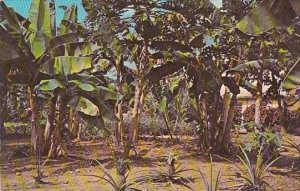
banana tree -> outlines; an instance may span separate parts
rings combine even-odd
[[[283,42],[292,54],[295,59],[299,56],[299,51],[297,47],[298,39],[297,35],[292,34],[298,31],[297,30],[297,18],[300,14],[300,2],[295,0],[290,0],[286,1],[280,0],[265,0],[260,3],[247,15],[236,25],[237,29],[238,29],[244,33],[251,35],[258,36],[270,31],[272,29],[277,29],[283,28],[288,31],[287,35],[281,32],[282,40]],[[290,81],[295,81],[295,77],[293,80],[288,80],[292,78],[293,73],[297,73],[296,64],[295,65],[288,74],[283,82],[282,87],[284,87],[288,90],[290,90],[289,86],[294,83]],[[281,101],[278,101],[279,108],[282,108]],[[282,121],[287,121],[283,119]],[[282,111],[279,113],[283,113]]]
[[[121,42],[125,44],[126,49],[131,51],[134,54],[127,53],[123,54],[123,58],[129,58],[123,60],[129,60],[134,65],[136,69],[134,72],[135,80],[133,83],[135,88],[133,101],[132,114],[132,126],[130,129],[130,134],[125,147],[124,156],[127,157],[132,146],[132,143],[137,141],[140,117],[146,92],[146,84],[145,77],[149,71],[150,68],[149,63],[149,45],[151,37],[155,36],[157,31],[153,32],[155,25],[153,21],[154,17],[153,13],[156,12],[147,8],[154,8],[155,6],[154,2],[150,1],[137,4],[133,2],[123,1],[113,2],[115,1],[107,1],[103,7],[98,7],[96,2],[83,1],[83,6],[85,7],[90,18],[97,27],[100,25],[107,28],[109,31],[94,31],[95,36],[99,34],[98,38],[102,38],[102,42],[107,40],[102,37],[108,32],[112,35],[116,36]],[[129,19],[125,15],[121,15],[125,12],[133,12]],[[111,6],[111,9],[105,9],[105,6]],[[99,17],[94,17],[96,13]]]
[[[75,112],[79,112],[82,118],[87,121],[94,121],[94,123],[99,128],[106,129],[104,123],[104,118],[115,122],[117,119],[113,111],[105,102],[109,100],[118,100],[122,98],[113,91],[101,85],[94,83],[96,81],[90,76],[82,76],[74,69],[69,71],[73,74],[73,79],[62,77],[64,78],[57,78],[42,80],[39,85],[36,86],[36,90],[47,92],[52,92],[52,96],[50,101],[45,135],[46,141],[50,141],[48,153],[48,158],[56,157],[61,155],[64,156],[68,154],[62,140],[61,131],[66,124],[65,115],[67,107],[72,108]],[[55,115],[56,111],[58,115]]]
[[[219,65],[224,60],[213,61],[212,56],[203,51],[209,51],[215,47],[206,48],[206,39],[218,30],[220,23],[220,10],[216,9],[209,1],[194,2],[164,1],[160,1],[156,2],[152,1],[134,3],[126,1],[107,1],[104,6],[100,6],[95,2],[85,1],[83,2],[88,14],[88,20],[96,24],[91,26],[97,27],[98,38],[106,38],[107,32],[118,37],[125,47],[131,50],[132,54],[123,54],[124,58],[129,57],[131,62],[136,64],[135,83],[135,89],[134,104],[132,108],[132,125],[130,135],[123,155],[127,156],[138,132],[139,116],[142,110],[143,98],[147,94],[147,89],[167,76],[174,73],[183,68],[187,69],[190,81],[194,83],[193,90],[197,111],[197,118],[201,124],[209,125],[210,127],[204,128],[206,135],[201,137],[201,139],[210,137],[209,131],[212,131],[211,135],[212,139],[207,141],[206,147],[208,150],[212,142],[215,147],[214,141],[218,132],[212,132],[224,123],[219,119],[221,113],[219,109],[221,105],[220,89],[224,82],[221,74],[226,70]],[[207,107],[208,104],[214,104],[217,103],[218,107],[212,109]],[[228,119],[225,132],[229,132],[230,123]],[[99,27],[108,29],[101,33]],[[219,139],[220,143],[224,140],[222,134]],[[209,102],[205,99],[209,97]],[[229,119],[231,115],[226,115]],[[216,126],[214,121],[218,121]],[[224,141],[228,145],[228,141]]]
[[[0,2],[0,20],[1,24],[0,29],[1,35],[1,43],[5,49],[1,54],[1,70],[3,81],[3,88],[0,89],[5,91],[6,87],[6,83],[8,79],[13,83],[24,83],[28,85],[29,100],[31,111],[32,112],[31,117],[32,144],[34,151],[37,151],[37,142],[39,138],[40,133],[38,130],[38,125],[39,121],[37,111],[35,95],[32,91],[33,89],[36,73],[37,75],[38,68],[35,62],[36,56],[32,50],[37,49],[37,42],[36,33],[44,34],[36,28],[38,28],[34,20],[30,21],[17,14],[13,9],[7,7],[4,2]],[[47,38],[47,35],[44,36]],[[43,22],[42,20],[39,22]]]
[[[262,59],[264,60],[260,60],[252,61],[240,64],[229,71],[239,72],[242,76],[243,77],[243,81],[241,84],[241,86],[248,90],[254,95],[256,99],[255,104],[255,122],[260,128],[261,120],[260,122],[261,117],[260,110],[263,99],[263,94],[264,78],[264,71],[272,71],[272,68],[278,64],[278,60],[274,59]],[[256,85],[254,85],[245,79],[245,76],[249,76],[250,75],[256,75]]]
[[[64,115],[68,105],[73,111],[81,113],[84,119],[97,121],[103,125],[103,116],[111,120],[116,120],[115,116],[111,113],[110,109],[104,102],[110,99],[118,100],[120,98],[114,92],[104,87],[104,82],[95,76],[91,75],[91,71],[93,63],[92,57],[98,47],[89,42],[81,41],[80,38],[82,27],[76,23],[77,19],[77,8],[73,6],[66,10],[64,18],[61,24],[57,29],[51,31],[57,31],[55,36],[50,39],[50,46],[39,59],[40,66],[39,71],[48,77],[46,80],[42,80],[36,88],[36,90],[44,91],[52,91],[52,97],[49,105],[49,109],[44,137],[45,141],[45,149],[48,153],[48,157],[56,157],[60,155],[68,155],[62,141],[61,132],[64,126]],[[73,120],[71,115],[70,120]]]
[[[293,19],[300,15],[300,2],[296,0],[265,0],[260,3],[247,15],[236,25],[238,29],[247,34],[254,35],[259,35],[268,31],[275,28],[282,27],[287,27],[291,25]]]
[[[95,66],[93,70],[93,74],[97,75],[101,74],[105,76],[107,82],[110,83],[109,86],[114,88],[117,93],[123,96],[124,99],[117,101],[115,107],[115,111],[118,121],[116,124],[115,134],[116,140],[116,144],[119,145],[124,143],[125,134],[123,118],[123,108],[124,102],[128,102],[133,97],[131,92],[129,91],[134,88],[130,85],[134,79],[133,78],[133,74],[136,70],[134,68],[130,68],[127,66],[125,66],[125,62],[129,62],[129,59],[124,55],[128,54],[129,50],[121,43],[119,39],[113,36],[111,37],[111,41],[108,41],[108,39],[96,38],[93,34],[88,37],[88,39],[93,38],[98,44],[102,44],[101,53],[95,60],[96,62]]]

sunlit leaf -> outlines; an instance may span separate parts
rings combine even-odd
[[[167,98],[164,96],[161,101],[159,107],[159,108],[161,112],[165,112],[167,107]]]
[[[251,61],[241,64],[238,65],[229,71],[242,72],[252,72],[257,71],[260,66],[260,61],[256,60],[252,61]],[[275,59],[262,59],[261,62],[263,69],[271,69],[278,61]]]
[[[297,60],[297,61],[288,73],[283,81],[282,85],[282,89],[283,88],[287,90],[290,90],[298,88],[300,85],[300,59]]]
[[[58,74],[65,75],[78,73],[85,69],[87,69],[91,68],[92,64],[92,61],[90,57],[86,57],[66,56],[59,56],[57,57],[56,57],[46,64],[42,66],[41,71],[50,75]]]
[[[38,89],[42,91],[51,91],[57,88],[65,88],[65,86],[59,81],[55,79],[51,79],[49,80],[41,80],[40,84],[39,82],[39,85],[36,86],[35,89]]]
[[[98,92],[99,90],[99,97],[100,95],[101,99],[106,100],[118,100],[122,99],[122,96],[116,92],[106,87],[102,86],[97,86]]]
[[[50,48],[53,48],[60,45],[68,43],[77,42],[79,41],[78,36],[74,33],[66,33],[68,34],[59,35],[52,38],[51,37],[50,44]]]
[[[87,115],[92,116],[99,116],[99,110],[97,106],[93,103],[87,99],[81,96],[74,96],[69,100],[68,105],[69,105],[77,111],[79,111]]]
[[[107,119],[111,121],[112,122],[117,122],[118,120],[118,119],[115,114],[116,113],[103,102],[101,101],[100,100],[98,105],[100,112],[100,116],[102,116]]]
[[[295,17],[300,15],[300,1],[296,0],[264,0],[239,22],[236,27],[243,32],[248,34],[255,35],[259,35],[271,29],[278,27],[286,26],[290,25],[292,21]]]
[[[90,83],[83,82],[76,80],[73,80],[69,81],[69,83],[73,83],[81,89],[85,91],[86,91],[90,92],[95,90],[96,89],[95,86]]]
[[[32,32],[32,34],[30,38],[32,51],[36,58],[40,57],[44,52],[48,46],[50,41],[51,34],[50,21],[50,15],[49,2],[46,0],[32,0],[29,17],[31,22],[30,27],[29,27]]]
[[[76,6],[72,6],[66,10],[64,15],[63,20],[71,21],[76,23],[77,21],[77,8]],[[64,35],[62,34],[66,34],[72,32],[71,28],[65,23],[67,22],[61,22],[59,29],[59,34]]]

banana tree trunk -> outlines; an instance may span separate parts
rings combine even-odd
[[[128,139],[125,146],[123,154],[124,158],[128,158],[129,154],[130,151],[132,147],[132,143],[134,143],[134,141],[137,141],[138,135],[139,124],[140,116],[143,104],[145,93],[145,79],[144,79],[147,73],[148,61],[148,40],[145,39],[143,43],[143,47],[141,53],[139,57],[140,61],[137,78],[137,83],[135,87],[134,105],[132,111],[132,119],[131,124],[132,126],[130,130]]]
[[[135,135],[136,137],[137,130],[139,127],[139,119],[138,112],[139,108],[140,100],[142,89],[142,80],[139,80],[136,86],[135,91],[134,106],[132,110],[132,122],[131,124],[132,126],[130,130],[128,139],[126,143],[123,155],[124,155],[124,158],[128,158],[130,150],[131,150],[132,145],[134,137]]]
[[[209,131],[208,114],[207,103],[204,91],[204,80],[202,79],[200,79],[199,88],[200,94],[196,94],[199,95],[199,105],[200,117],[202,119],[203,123],[203,137],[202,135],[203,143],[203,147],[205,150],[209,150],[211,146],[210,143],[209,136],[210,138]]]
[[[0,77],[0,137],[3,137],[5,134],[5,129],[4,125],[5,119],[6,100],[7,90],[7,85],[6,76],[3,70],[1,68]]]
[[[73,124],[74,123],[75,109],[71,107],[69,109],[68,126],[68,127],[71,132]]]
[[[123,114],[122,105],[123,107],[122,101],[119,101],[117,104],[116,111],[116,115],[119,121],[117,122],[116,127],[116,137],[118,144],[123,144],[124,140],[124,129]],[[121,72],[119,71],[118,71],[117,78],[117,92],[121,94],[122,96],[123,92],[121,76]]]
[[[166,126],[168,132],[173,143],[174,141],[173,135],[172,131],[169,118],[167,112],[163,111],[165,112],[162,112],[162,116]]]
[[[72,122],[70,129],[71,133],[75,138],[75,139],[79,141],[81,138],[81,134],[80,121],[80,117],[78,113],[79,112],[74,112],[74,114]]]
[[[286,105],[285,100],[283,100],[283,104],[281,99],[280,96],[277,97],[278,108],[280,116],[281,126],[282,128],[281,129],[282,133],[286,133],[288,128],[288,125],[287,120],[288,122],[287,116]]]
[[[138,125],[136,127],[135,132],[134,130],[133,142],[136,143],[138,142],[139,130],[141,116],[144,103],[145,97],[145,87],[144,84],[141,92],[139,104],[138,109],[138,116],[137,114],[138,121],[137,119],[138,123],[137,121]]]
[[[74,108],[70,108],[69,111],[69,117],[68,128],[71,134],[73,140],[74,139],[80,140],[80,139],[79,122],[80,118],[78,113],[76,112]]]
[[[55,158],[59,156],[67,156],[67,150],[65,146],[62,141],[62,136],[61,131],[63,127],[65,108],[66,110],[66,104],[64,100],[64,96],[62,92],[58,95],[56,104],[57,110],[57,120],[56,118],[57,123],[53,132],[51,136],[51,145],[48,154],[48,158]]]
[[[235,94],[233,94],[230,101],[229,109],[226,115],[225,114],[226,120],[225,119],[224,122],[222,133],[220,133],[221,137],[219,139],[218,137],[218,142],[216,145],[218,146],[217,150],[218,152],[227,153],[229,148],[228,148],[230,140],[230,133],[232,128],[234,115],[235,108],[237,104],[237,95]]]
[[[261,110],[260,110],[262,102],[262,95],[259,93],[257,93],[255,103],[255,124],[259,127],[261,123]]]
[[[120,143],[122,144],[124,140],[124,130],[123,125],[124,125],[123,121],[123,117],[122,102],[119,102],[117,105],[117,117],[119,121],[117,122],[116,135],[116,137],[119,145]]]
[[[28,85],[29,103],[31,111],[31,144],[36,155],[37,154],[38,150],[42,148],[42,144],[41,140],[42,136],[42,133],[39,127],[39,117],[37,105],[36,96],[33,92],[33,87],[29,86]]]
[[[55,123],[54,125],[55,120],[56,104],[57,100],[57,96],[56,91],[54,91],[51,98],[49,105],[48,115],[47,116],[47,120],[45,128],[44,137],[44,151],[49,151],[51,144],[51,135],[52,135],[55,128]]]
[[[260,130],[261,126],[261,106],[263,98],[262,92],[263,80],[263,60],[265,48],[264,44],[262,43],[260,48],[259,63],[258,73],[257,80],[257,88],[255,104],[255,123],[256,125]]]

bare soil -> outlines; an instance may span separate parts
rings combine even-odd
[[[1,164],[0,185],[1,191],[15,190],[19,191],[24,190],[34,190],[39,191],[46,190],[53,191],[57,190],[62,191],[107,191],[111,190],[111,186],[103,180],[97,181],[98,179],[94,177],[90,177],[85,175],[103,175],[95,159],[102,163],[106,168],[113,171],[114,167],[113,162],[113,158],[118,152],[110,148],[105,141],[87,142],[82,141],[68,147],[70,154],[68,158],[53,160],[49,160],[41,167],[44,177],[44,184],[36,184],[33,177],[36,176],[36,161],[33,156],[29,156],[25,149],[29,150],[30,139],[13,137],[1,140]],[[131,168],[129,179],[146,174],[152,169],[156,168],[157,164],[164,164],[164,159],[160,157],[170,151],[178,153],[179,157],[178,163],[182,163],[182,167],[196,170],[198,168],[209,177],[210,161],[209,156],[198,151],[193,140],[190,138],[185,139],[177,144],[170,144],[170,141],[163,139],[152,140],[144,138],[136,147],[137,157],[133,151],[130,164]],[[276,191],[295,191],[300,190],[300,165],[298,161],[298,154],[296,150],[284,144],[281,154],[283,157],[268,171],[268,181]],[[228,182],[237,169],[233,164],[238,162],[236,156],[230,155],[226,158],[233,162],[228,162],[217,157],[213,157],[213,169],[215,177],[220,169],[222,176],[222,187],[226,187],[230,185],[237,184],[237,182]],[[199,173],[195,171],[187,171],[182,175],[191,179],[190,187],[198,191],[205,190]],[[173,186],[166,183],[156,184],[148,182],[141,185],[134,185],[133,187],[143,190],[175,190]],[[300,145],[300,136],[291,136]],[[188,190],[189,189],[177,185],[176,190]],[[42,158],[43,163],[47,158]]]

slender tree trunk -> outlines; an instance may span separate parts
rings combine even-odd
[[[70,107],[69,110],[69,115],[68,128],[70,132],[71,136],[71,139],[76,139],[80,140],[79,123],[79,116],[77,112],[76,113],[75,109]]]
[[[80,121],[80,117],[78,113],[78,112],[75,111],[73,116],[72,123],[70,129],[71,133],[74,137],[75,139],[79,141],[81,138],[81,134]]]
[[[0,137],[3,137],[5,134],[5,129],[4,125],[5,119],[6,102],[7,90],[7,85],[6,76],[4,72],[4,70],[0,69]]]
[[[165,112],[162,112],[163,119],[165,123],[166,127],[172,141],[174,142],[174,140],[172,132],[170,125],[169,117],[168,116],[167,112],[163,111]]]
[[[119,144],[121,143],[122,144],[124,140],[124,130],[123,125],[124,125],[123,121],[123,117],[122,102],[119,102],[117,105],[117,117],[119,121],[118,120],[116,131],[116,135],[118,143]]]
[[[284,99],[282,104],[281,100],[282,101],[280,97],[278,95],[277,103],[278,101],[278,108],[279,110],[282,129],[281,128],[282,133],[286,133],[288,128],[288,117],[287,113],[288,114],[286,101]]]
[[[200,113],[200,117],[202,120],[203,130],[203,134],[201,138],[203,139],[202,144],[203,142],[203,148],[208,151],[210,148],[211,147],[210,142],[209,128],[208,117],[207,102],[205,97],[204,88],[204,79],[200,79],[199,76],[198,76],[196,80],[198,85],[197,86],[196,92],[198,103],[198,110]]]
[[[54,158],[58,156],[67,156],[67,151],[65,146],[62,141],[62,136],[61,131],[63,127],[64,118],[64,114],[66,107],[66,105],[64,101],[64,97],[63,92],[59,92],[61,93],[58,95],[56,104],[57,110],[57,123],[53,132],[51,136],[51,145],[48,154],[48,158]]]
[[[260,48],[259,63],[258,73],[257,82],[257,88],[255,104],[255,122],[257,127],[261,128],[261,106],[263,98],[262,92],[263,80],[263,63],[264,51],[265,47],[263,43],[262,43]]]
[[[128,140],[127,140],[124,152],[124,158],[128,158],[129,154],[130,151],[132,146],[133,140],[134,137],[137,131],[139,123],[138,111],[140,102],[140,98],[142,86],[142,82],[143,81],[139,80],[136,86],[135,93],[134,106],[132,110],[132,126],[130,130]]]
[[[116,111],[116,115],[119,121],[117,122],[116,127],[116,137],[118,144],[123,144],[124,140],[124,129],[123,124],[124,126],[123,118],[123,114],[122,105],[123,107],[122,101],[119,101],[117,105]],[[123,94],[123,90],[121,76],[121,71],[119,71],[117,77],[117,92],[121,94],[121,95]],[[121,63],[118,64],[121,65]]]
[[[215,91],[213,96],[215,97],[214,103],[214,107],[212,108],[208,108],[209,112],[208,115],[209,115],[208,119],[210,138],[210,146],[213,148],[215,148],[217,144],[216,141],[218,133],[219,130],[221,129],[220,124],[219,122],[218,124],[218,119],[220,118],[218,110],[219,107],[220,91]]]
[[[50,20],[51,34],[52,36],[56,36],[56,17],[55,4],[54,0],[51,0],[50,4],[49,2],[50,14]]]
[[[217,148],[218,151],[224,153],[228,152],[228,148],[230,140],[230,133],[232,128],[234,115],[235,108],[237,104],[237,95],[235,94],[233,94],[231,98],[229,108],[228,113],[226,117],[226,124],[224,124],[223,129],[224,129],[223,136],[220,140],[222,141],[217,144],[219,148]]]
[[[140,114],[142,107],[141,101],[143,102],[144,98],[143,97],[144,93],[143,93],[145,86],[145,82],[144,78],[147,73],[148,61],[148,40],[144,40],[143,48],[140,55],[140,60],[138,72],[138,79],[135,88],[134,106],[132,110],[132,120],[131,124],[132,126],[130,130],[128,139],[126,143],[123,155],[124,158],[128,158],[129,154],[130,151],[132,147],[132,143],[137,140],[138,134],[139,124]]]
[[[75,120],[74,121],[75,115],[75,109],[71,107],[70,106],[69,111],[68,126],[68,127],[71,132],[73,124]]]
[[[39,117],[37,105],[36,96],[33,92],[33,87],[28,86],[29,102],[30,107],[31,111],[31,144],[36,155],[37,153],[39,151],[37,150],[42,148],[42,142],[40,141],[42,137],[42,133],[39,127]]]
[[[138,116],[138,123],[137,127],[134,132],[133,141],[135,143],[139,142],[138,141],[139,132],[140,122],[142,111],[144,103],[145,97],[145,87],[144,84],[141,92],[139,104],[138,113],[137,118]]]
[[[261,125],[261,110],[260,110],[262,102],[262,96],[261,91],[258,91],[256,95],[255,106],[255,122],[258,127]],[[259,88],[259,84],[257,87]],[[260,86],[261,88],[261,85]]]
[[[49,151],[51,143],[51,135],[52,135],[55,128],[55,117],[56,109],[57,95],[55,89],[52,95],[51,99],[49,103],[49,108],[47,118],[46,127],[45,125],[44,140],[44,151],[47,152]]]
[[[217,140],[216,146],[217,144],[217,149],[218,151],[221,147],[222,142],[225,134],[225,130],[227,126],[227,120],[229,119],[230,107],[231,97],[227,89],[225,89],[225,93],[224,94],[222,104],[223,102],[222,115],[222,119],[223,123],[222,128],[219,130]]]

